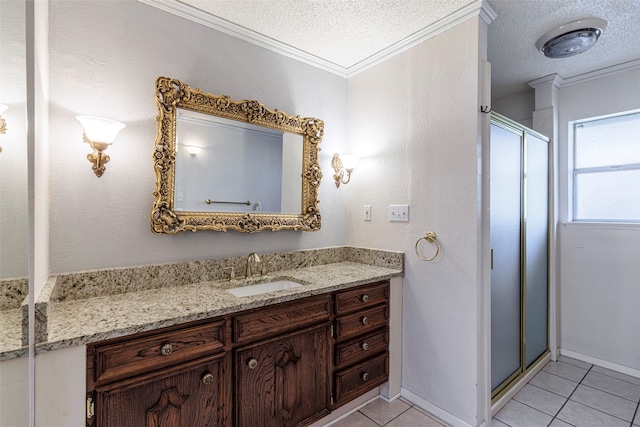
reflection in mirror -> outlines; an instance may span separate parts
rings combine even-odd
[[[178,109],[176,125],[176,143],[175,210],[201,212],[250,212],[300,214],[302,203],[302,190],[301,179],[303,163],[303,136],[277,130],[182,109]]]
[[[6,132],[0,135],[0,145],[4,149],[0,153],[0,353],[17,349],[22,347],[22,332],[20,308],[28,292],[28,272],[27,259],[28,253],[27,174],[26,110],[25,106],[26,88],[25,72],[26,68],[25,31],[25,6],[22,0],[3,1],[0,6],[0,71],[0,102],[9,108],[1,114],[6,123]]]
[[[1,0],[0,6],[0,103],[9,107],[1,114],[6,123],[6,131],[0,134],[0,227],[0,426],[29,426],[29,392],[27,348],[23,344],[22,305],[28,293],[28,195],[27,143],[26,132],[26,75],[25,0]]]
[[[319,146],[323,136],[324,124],[321,120],[309,117],[291,116],[279,110],[271,110],[256,100],[236,101],[225,95],[213,95],[191,87],[175,79],[159,77],[156,83],[156,95],[158,131],[154,154],[154,167],[156,174],[155,202],[151,214],[153,232],[175,234],[179,232],[202,230],[254,232],[265,230],[277,231],[286,229],[312,231],[320,230],[321,219],[318,207],[318,189],[322,176],[318,160]]]

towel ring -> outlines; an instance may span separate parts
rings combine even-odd
[[[440,243],[436,237],[436,233],[432,231],[428,231],[425,235],[416,241],[415,248],[416,255],[423,261],[431,261],[435,259],[439,255],[441,248]],[[436,251],[434,255],[430,258],[426,258],[422,256],[419,250],[419,245],[422,240],[425,240],[431,243],[435,243],[436,247]]]

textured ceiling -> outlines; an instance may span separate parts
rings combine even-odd
[[[489,0],[499,16],[489,27],[489,60],[492,64],[492,95],[496,98],[530,89],[526,82],[556,73],[565,79],[589,72],[640,59],[640,38],[637,28],[640,23],[640,0]],[[581,54],[563,59],[549,59],[538,53],[535,48],[535,42],[548,31],[563,24],[586,18],[602,18],[608,22],[607,28],[595,47]]]
[[[342,67],[348,68],[458,10],[474,1],[470,0],[268,0],[181,0],[181,2],[205,11],[213,15],[294,47]]]
[[[636,29],[640,21],[640,0],[488,0],[499,16],[488,28],[489,59],[492,64],[492,93],[496,98],[530,89],[526,82],[556,73],[565,79],[611,66],[640,59],[640,38]],[[248,31],[282,43],[348,70],[356,65],[419,32],[437,25],[452,14],[478,1],[471,0],[174,0],[139,0],[147,2],[176,3],[197,8],[243,31]],[[535,50],[535,41],[554,27],[591,16],[608,20],[608,27],[596,47],[582,54],[563,59],[547,59]]]

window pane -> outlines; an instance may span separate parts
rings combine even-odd
[[[618,171],[597,173],[579,174],[575,176],[576,193],[575,220],[605,220],[636,221],[640,220],[640,170],[629,170],[627,171]]]
[[[626,115],[595,120],[590,122],[579,123],[575,125],[575,169],[583,168],[640,163],[640,112]]]

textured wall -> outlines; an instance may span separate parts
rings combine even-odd
[[[344,145],[346,131],[346,80],[132,0],[122,1],[52,1],[50,8],[50,77],[51,113],[50,149],[51,269],[52,273],[219,257],[249,253],[341,245],[346,243],[346,203],[330,181],[330,156]],[[151,234],[150,213],[155,185],[151,155],[156,134],[154,88],[157,76],[173,77],[210,92],[229,95],[235,99],[257,99],[272,108],[278,108],[290,114],[317,117],[326,122],[320,162],[326,178],[320,188],[322,228],[319,232],[264,232],[252,235],[208,232],[186,233],[175,236]],[[126,126],[108,152],[111,157],[104,175],[97,179],[85,157],[90,150],[81,140],[81,127],[74,117],[79,114],[100,116],[124,122]]]
[[[640,275],[640,232],[638,226],[594,225],[570,225],[559,227],[560,279],[560,348],[632,369],[640,372],[640,335],[636,326],[640,323],[638,279]],[[637,83],[640,78],[640,70],[638,69],[559,89],[559,183],[560,219],[565,222],[569,217],[568,170],[566,166],[571,142],[568,138],[568,121],[616,113],[640,108],[640,87]]]
[[[349,197],[349,241],[352,245],[381,247],[405,252],[403,340],[403,388],[470,425],[476,425],[479,352],[478,347],[478,297],[480,276],[478,264],[479,243],[479,115],[478,111],[479,33],[480,18],[473,18],[411,49],[349,79],[349,132],[352,151],[364,156],[347,186],[339,189]],[[435,262],[421,262],[414,253],[414,243],[429,230],[435,231],[442,244],[442,253]],[[410,222],[388,222],[389,204],[410,204]],[[363,222],[363,207],[366,203],[372,205],[372,222]],[[427,243],[422,247],[427,256],[433,253],[434,247]]]

